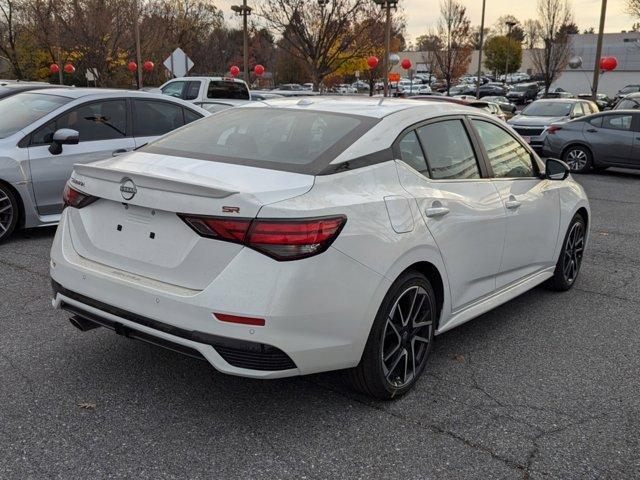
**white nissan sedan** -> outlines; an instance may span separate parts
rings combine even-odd
[[[274,378],[347,368],[355,388],[376,398],[391,399],[406,393],[424,371],[434,335],[458,326],[544,282],[556,290],[568,290],[576,281],[585,249],[590,215],[587,198],[562,161],[550,159],[544,164],[523,140],[501,121],[477,109],[441,102],[318,97],[313,99],[269,101],[231,109],[180,128],[134,152],[91,164],[77,164],[64,193],[66,206],[52,248],[50,269],[54,291],[54,306],[71,312],[71,322],[83,332],[99,326],[209,361],[220,372],[258,378]]]

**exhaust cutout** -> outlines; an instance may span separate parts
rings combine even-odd
[[[84,332],[100,327],[101,325],[87,319],[77,316],[73,316],[69,318],[71,324],[81,331]]]

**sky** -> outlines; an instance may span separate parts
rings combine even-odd
[[[434,26],[439,15],[439,0],[399,0],[399,5],[403,8],[407,24],[407,40],[411,41]],[[536,17],[536,0],[486,0],[486,15],[485,24],[489,26],[493,25],[497,18],[506,14],[512,14],[522,21]],[[601,0],[573,0],[572,4],[574,15],[574,19],[581,31],[593,26],[597,31],[599,20]],[[623,12],[624,0],[609,0],[608,2],[605,32],[618,32],[622,30],[628,30],[635,21],[627,14]],[[472,25],[479,25],[481,20],[481,12],[482,0],[459,0],[466,6]],[[230,14],[230,5],[237,3],[241,0],[219,0],[214,3],[225,12],[225,17],[233,22],[240,22]],[[248,5],[253,4],[252,0],[248,0]]]

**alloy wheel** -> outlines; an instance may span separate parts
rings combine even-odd
[[[0,237],[4,236],[11,227],[12,225],[14,213],[13,206],[11,199],[0,189]]]
[[[381,354],[384,377],[395,388],[404,387],[412,381],[426,360],[433,323],[433,314],[426,290],[419,286],[413,286],[406,289],[397,299],[389,313],[384,329]]]
[[[579,171],[583,170],[586,166],[588,161],[587,155],[585,151],[579,149],[575,149],[569,151],[566,157],[566,162],[569,166],[572,171]]]
[[[570,283],[574,282],[578,274],[583,256],[585,235],[584,232],[584,225],[580,222],[573,223],[573,225],[568,235],[563,258],[563,273],[567,282]]]

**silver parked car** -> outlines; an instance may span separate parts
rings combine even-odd
[[[208,115],[207,111],[187,102],[162,95],[156,95],[144,92],[82,88],[72,89],[49,89],[20,93],[0,101],[0,241],[6,239],[17,226],[32,227],[55,225],[59,220],[63,205],[62,192],[75,164],[92,162],[132,150],[169,131]]]
[[[640,132],[640,112],[636,110],[613,110],[562,123],[550,125],[547,130],[542,151],[543,156],[562,158],[569,166],[571,171],[583,173],[593,169],[597,171],[612,167],[640,169],[640,143],[638,139]]]

